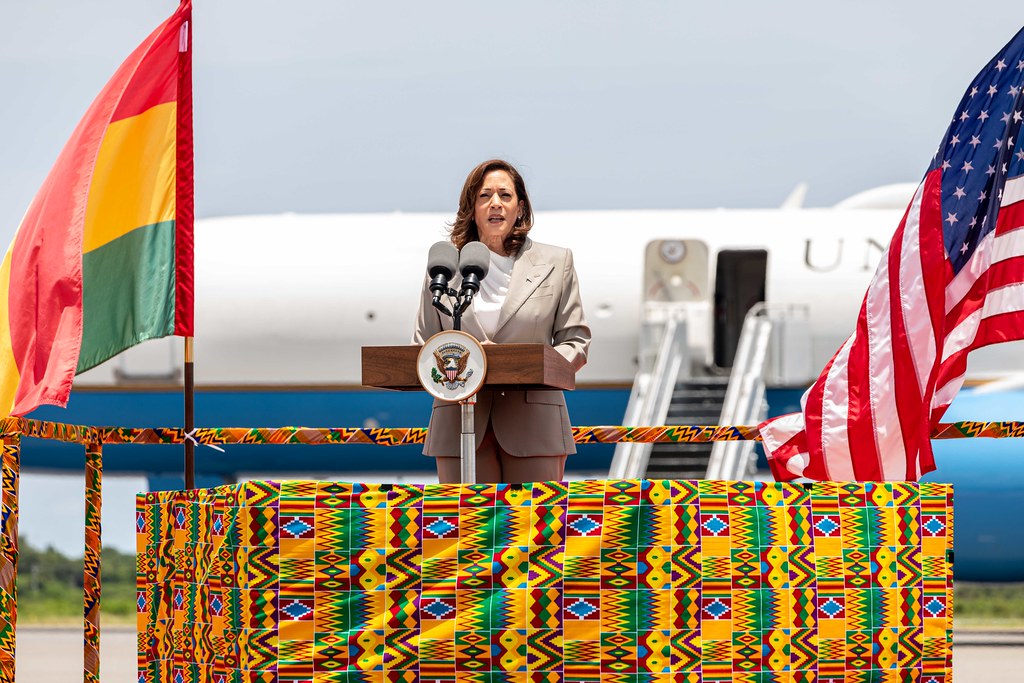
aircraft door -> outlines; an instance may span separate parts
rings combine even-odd
[[[767,250],[724,250],[718,253],[715,281],[713,328],[713,364],[720,368],[731,368],[736,353],[745,315],[756,303],[765,301],[766,285]]]

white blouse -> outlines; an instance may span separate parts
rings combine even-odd
[[[488,272],[481,282],[479,291],[474,300],[473,305],[477,319],[488,338],[492,337],[496,331],[501,309],[507,296],[515,258],[496,254],[492,250],[490,254],[490,264]]]

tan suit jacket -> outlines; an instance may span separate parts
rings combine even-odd
[[[471,305],[462,318],[462,329],[479,340],[497,343],[549,343],[578,370],[586,363],[591,332],[585,320],[571,250],[534,242],[528,238],[514,261],[507,297],[500,311],[496,330],[492,336],[485,335]],[[515,456],[545,456],[576,453],[563,393],[556,390],[513,391],[499,392],[481,390],[475,410],[476,446],[482,442],[489,421],[501,449]],[[435,399],[424,449],[424,455],[454,457],[460,456],[461,410],[459,404]],[[413,342],[419,344],[444,329],[452,329],[452,320],[432,307],[430,291],[424,286]],[[460,281],[457,275],[452,287],[457,289]]]

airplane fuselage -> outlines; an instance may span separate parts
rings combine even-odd
[[[199,221],[196,230],[196,382],[203,386],[282,386],[359,387],[361,346],[409,343],[430,245],[445,238],[449,214],[385,214],[240,216]],[[867,283],[902,214],[897,211],[808,209],[796,210],[619,211],[538,213],[532,238],[572,248],[593,339],[589,360],[577,377],[578,385],[629,386],[636,371],[637,336],[643,302],[684,297],[698,313],[704,305],[708,320],[690,332],[694,345],[709,352],[714,346],[713,306],[719,256],[724,252],[765,251],[764,299],[773,305],[805,307],[808,314],[809,369],[796,386],[812,379],[852,330]],[[181,362],[169,339],[148,342],[77,378],[81,388],[148,383],[174,374]],[[700,241],[707,247],[707,262],[695,281],[644,255],[649,245],[661,241]],[[973,354],[970,376],[984,379],[1024,368],[1020,347],[1010,344]]]

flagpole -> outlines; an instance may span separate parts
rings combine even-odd
[[[184,361],[184,421],[185,431],[188,436],[184,442],[184,485],[186,490],[195,489],[195,460],[194,456],[195,448],[195,443],[191,434],[195,427],[194,422],[194,339],[191,335],[185,338]]]

